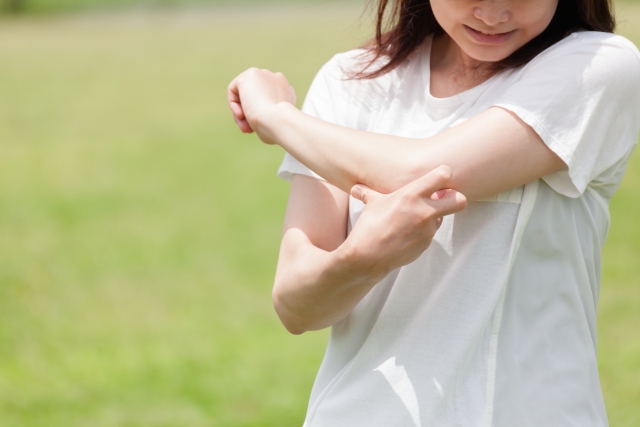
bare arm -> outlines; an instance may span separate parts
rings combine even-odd
[[[291,105],[296,98],[283,75],[255,69],[229,86],[229,100],[236,122],[245,133],[256,130],[263,142],[280,145],[335,186],[297,175],[292,186],[273,295],[274,305],[284,325],[293,333],[325,328],[343,319],[377,282],[394,269],[412,262],[429,246],[443,216],[463,209],[466,203],[463,193],[473,200],[519,186],[560,168],[564,165],[539,139],[534,131],[503,109],[492,109],[436,137],[420,140],[381,135],[343,128],[306,115]],[[367,205],[351,233],[346,237],[346,193],[350,191]]]
[[[313,329],[320,329],[336,322],[350,305],[349,296],[358,298],[356,294],[367,290],[369,283],[362,283],[360,287],[355,284],[356,280],[348,274],[344,261],[337,250],[344,242],[346,238],[348,207],[348,195],[330,184],[316,179],[300,175],[294,175],[289,197],[273,293],[274,306],[282,322],[289,331],[296,334]],[[342,292],[350,295],[340,295],[341,288],[349,288],[352,292]],[[327,303],[333,300],[344,307],[336,307]]]
[[[357,195],[367,204],[352,232],[346,237],[348,198],[346,193],[326,182],[299,175],[294,175],[285,221],[284,230],[273,293],[274,306],[282,322],[289,331],[296,334],[328,327],[343,319],[370,290],[392,270],[415,260],[429,245],[440,224],[442,216],[464,209],[466,202],[463,196],[451,190],[437,191],[447,185],[451,175],[449,168],[442,167],[391,194],[385,196],[363,186]]]
[[[471,201],[520,186],[565,167],[564,162],[546,146],[534,130],[512,113],[497,107],[491,108],[461,124],[432,137],[421,139],[413,139],[377,134],[340,127],[306,115],[291,105],[291,99],[274,94],[275,90],[285,91],[288,85],[282,74],[275,78],[265,70],[250,70],[235,80],[230,87],[230,99],[237,121],[243,131],[255,130],[264,142],[280,145],[304,164],[333,184],[347,192],[356,183],[363,183],[376,190],[385,193],[392,192],[441,165],[449,165],[454,173],[449,187],[464,194]],[[270,85],[271,96],[267,96],[262,88]]]
[[[453,169],[451,188],[461,192],[471,201],[517,187],[560,169],[566,164],[545,145],[535,131],[510,112],[499,108],[491,108],[466,122],[432,137],[423,139],[412,139],[371,133],[345,128],[322,121],[301,112],[288,103],[279,103],[258,127],[258,135],[263,139],[281,146],[304,164],[335,185],[347,192],[354,184],[363,183],[383,193],[390,193],[441,165],[445,164]]]

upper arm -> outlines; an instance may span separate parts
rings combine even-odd
[[[346,239],[347,231],[348,209],[349,198],[346,193],[325,181],[303,175],[295,174],[293,177],[285,216],[280,254],[278,262],[277,276],[287,267],[294,257],[296,250],[302,245],[311,245],[328,252],[332,251],[339,247]]]
[[[499,97],[492,102],[495,107],[440,135],[450,138],[461,157],[456,160],[459,173],[457,184],[472,196],[483,191],[496,192],[541,178],[555,191],[567,197],[578,197],[590,186],[611,184],[611,170],[619,167],[636,144],[640,127],[640,54],[632,44],[619,36],[604,33],[587,32],[574,34],[540,55],[524,68],[519,78]]]
[[[611,170],[616,168],[626,159],[637,142],[640,125],[640,54],[630,42],[618,36],[600,33],[583,33],[566,39],[538,57],[524,69],[520,78],[492,103],[495,107],[439,135],[434,140],[444,151],[448,145],[456,153],[438,153],[438,157],[451,161],[459,191],[473,199],[478,194],[488,195],[541,178],[556,192],[569,197],[579,197],[589,185],[611,185]],[[458,154],[459,158],[451,158],[452,154]]]
[[[415,157],[415,176],[420,176],[442,164],[452,167],[453,176],[449,187],[462,193],[470,200],[475,200],[520,186],[566,167],[564,161],[544,143],[537,132],[512,112],[497,107],[493,107],[457,126],[429,139],[425,146],[424,156]]]
[[[624,162],[637,142],[640,125],[640,54],[630,43],[617,36],[600,33],[583,33],[567,38],[533,60],[498,98],[491,101],[494,106],[458,125],[431,137],[419,141],[381,136],[367,137],[366,146],[350,157],[350,169],[357,172],[343,178],[343,188],[359,181],[381,192],[394,191],[443,164],[452,167],[453,175],[450,187],[464,194],[471,201],[511,189],[541,178],[555,191],[567,197],[578,197],[590,186],[608,186],[613,175],[609,172]],[[385,152],[374,155],[366,153],[372,147],[382,147]],[[350,141],[366,138],[361,134],[348,137]],[[342,163],[346,155],[334,156]]]

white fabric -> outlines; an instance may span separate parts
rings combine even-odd
[[[468,91],[447,99],[432,98],[429,89],[430,40],[401,67],[380,79],[363,81],[345,80],[343,71],[354,64],[358,51],[337,55],[319,71],[302,110],[312,115],[348,127],[415,138],[434,135],[495,105],[514,112],[537,131],[546,144],[567,162],[568,168],[525,186],[471,204],[461,213],[446,217],[430,248],[414,263],[396,270],[377,285],[343,321],[334,326],[323,362],[312,391],[305,427],[478,426],[517,427],[598,427],[607,425],[596,362],[596,308],[600,283],[600,254],[609,226],[608,203],[618,187],[640,130],[640,53],[627,39],[604,33],[582,32],[557,43],[521,69],[503,73]],[[278,175],[288,180],[296,173],[321,178],[287,154]],[[364,206],[351,198],[349,216],[350,230]]]

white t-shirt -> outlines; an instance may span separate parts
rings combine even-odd
[[[510,110],[535,129],[546,144],[566,162],[568,168],[521,187],[468,205],[465,211],[446,217],[431,246],[414,262],[391,273],[357,305],[349,316],[333,327],[326,354],[313,387],[305,427],[446,427],[451,426],[474,427],[600,427],[608,424],[598,377],[596,354],[596,308],[600,286],[601,250],[609,228],[608,203],[620,184],[630,154],[637,142],[640,129],[640,54],[632,43],[618,35],[584,31],[567,37],[518,70],[502,73],[474,88],[447,99],[430,96],[430,38],[403,66],[376,80],[345,80],[343,71],[353,65],[357,51],[337,55],[321,69],[311,88],[302,111],[339,125],[381,133],[420,138],[434,135],[496,105]],[[295,174],[318,176],[287,154],[278,173],[288,180]],[[363,208],[362,203],[350,198],[350,230]]]

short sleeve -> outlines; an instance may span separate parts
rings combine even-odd
[[[343,74],[339,63],[340,59],[344,54],[335,56],[321,68],[312,83],[303,104],[302,111],[310,115],[335,124],[345,126],[344,120],[345,114],[344,89],[341,87],[344,83]],[[294,174],[299,174],[321,179],[321,177],[300,162],[287,152],[277,174],[279,178],[291,181]]]
[[[625,166],[631,152],[637,143],[640,130],[640,55],[636,47],[623,37],[604,33],[584,32],[574,34],[541,54],[523,69],[520,77],[493,105],[512,111],[535,130],[547,146],[567,164],[567,168],[544,177],[544,181],[557,192],[569,197],[578,197],[590,186],[610,186],[617,183],[606,182],[615,179],[622,179],[618,171]]]

